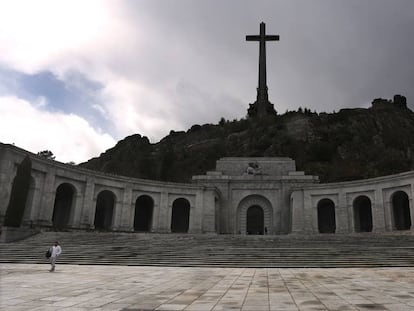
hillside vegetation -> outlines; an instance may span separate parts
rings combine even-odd
[[[315,113],[305,109],[278,115],[230,121],[222,120],[217,124],[194,125],[186,132],[172,132],[158,143],[151,144],[148,139],[138,134],[127,137],[99,156],[79,165],[92,169],[120,175],[157,180],[189,182],[193,175],[202,174],[215,168],[215,161],[222,157],[256,157],[287,156],[296,160],[297,169],[313,175],[318,175],[322,182],[342,181],[374,177],[402,172],[414,169],[414,113],[407,107],[404,96],[395,96],[394,101],[375,99],[371,108],[343,109],[336,113]]]

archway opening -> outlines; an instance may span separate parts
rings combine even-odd
[[[56,191],[54,206],[52,220],[53,226],[58,229],[64,228],[68,226],[71,214],[72,205],[74,200],[73,200],[75,193],[75,189],[72,185],[67,183],[62,183],[64,184],[59,185]]]
[[[411,227],[411,217],[409,205],[409,199],[407,194],[403,191],[396,191],[392,196],[393,223],[395,230],[409,230]]]
[[[255,194],[244,197],[240,202],[237,209],[237,226],[233,229],[235,229],[234,233],[243,234],[269,234],[282,233],[280,220],[275,223],[273,221],[273,207],[269,200],[265,197],[260,195]],[[289,220],[285,219],[286,223]]]
[[[95,228],[99,230],[110,230],[112,226],[113,213],[114,209],[115,201],[115,195],[111,191],[105,190],[100,192],[97,197],[95,217],[94,224]]]
[[[318,214],[318,227],[319,233],[335,233],[336,227],[335,210],[335,206],[333,201],[329,199],[323,199],[318,202],[317,208]]]
[[[153,210],[154,202],[150,196],[146,195],[141,195],[143,196],[138,197],[135,204],[134,230],[142,232],[150,232],[152,224]]]
[[[264,233],[264,213],[262,207],[261,207],[257,205],[252,205],[254,206],[249,207],[247,211],[246,224],[246,232],[247,234],[256,235],[263,235]]]
[[[360,196],[355,199],[353,204],[354,214],[354,223],[356,232],[371,232],[373,228],[372,219],[372,214],[371,203],[370,199],[366,196]]]
[[[187,199],[182,198],[178,198],[180,199],[176,199],[173,203],[172,210],[171,228],[171,232],[178,233],[187,233],[189,229],[190,208],[190,204]]]

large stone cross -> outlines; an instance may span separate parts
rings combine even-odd
[[[265,35],[265,23],[261,21],[260,28],[260,35],[247,35],[246,38],[247,41],[259,41],[259,79],[257,91],[257,99],[255,103],[250,107],[249,112],[251,116],[251,109],[255,110],[252,114],[255,115],[263,115],[268,114],[269,110],[270,109],[274,111],[273,106],[268,100],[268,89],[266,79],[266,41],[279,41],[279,35]]]

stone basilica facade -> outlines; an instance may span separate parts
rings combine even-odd
[[[193,182],[188,184],[155,181],[105,174],[42,158],[12,145],[0,144],[0,223],[3,224],[17,167],[27,155],[31,158],[32,166],[30,187],[22,226],[43,230],[51,229],[68,230],[103,230],[139,232],[234,234],[308,234],[331,233],[380,232],[399,230],[414,230],[414,171],[370,179],[336,183],[320,184],[317,176],[309,176],[296,170],[294,160],[287,158],[223,158],[217,161],[215,170],[200,176],[193,176]]]

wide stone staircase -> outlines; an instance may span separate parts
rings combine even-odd
[[[348,235],[332,234],[308,235],[254,236],[229,235],[130,233],[94,232],[43,232],[24,240],[12,243],[0,243],[0,263],[47,263],[44,253],[56,239],[64,250],[58,260],[60,264],[125,265],[168,266],[249,267],[388,267],[414,266],[414,233],[406,231],[380,234],[376,233],[364,233]]]

